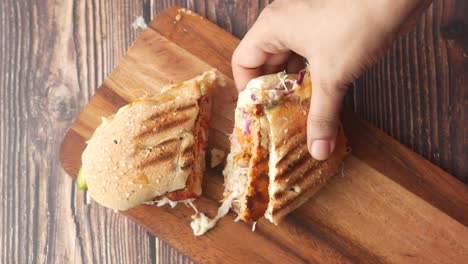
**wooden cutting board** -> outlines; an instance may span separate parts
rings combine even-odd
[[[122,213],[197,262],[260,263],[264,262],[287,263],[312,262],[374,262],[468,263],[468,191],[466,186],[375,128],[345,111],[342,120],[353,151],[345,161],[343,173],[334,177],[329,184],[307,203],[290,215],[277,227],[264,220],[257,222],[255,233],[251,231],[251,225],[244,223],[235,223],[233,212],[221,220],[218,227],[201,237],[194,237],[189,225],[193,211],[181,204],[174,209],[143,205]],[[233,116],[237,93],[232,81],[230,58],[239,40],[198,15],[181,12],[177,6],[161,12],[142,33],[77,118],[66,135],[61,150],[61,158],[64,168],[74,178],[81,164],[81,154],[85,147],[85,142],[100,123],[101,116],[108,116],[133,99],[132,92],[141,89],[157,93],[162,86],[171,82],[179,82],[193,77],[212,67],[217,69],[226,76],[228,86],[215,92],[209,146],[229,150],[228,137],[233,125]],[[217,210],[223,187],[223,178],[220,170],[209,170],[205,176],[203,197],[197,200],[196,204],[200,210],[212,215]]]

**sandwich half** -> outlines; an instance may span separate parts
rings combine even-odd
[[[82,155],[82,165],[81,172],[87,186],[90,196],[97,202],[102,205],[115,210],[126,210],[146,202],[172,203],[182,201],[189,201],[200,196],[202,192],[201,186],[205,165],[205,152],[207,140],[211,101],[210,94],[217,82],[217,75],[215,71],[207,71],[202,75],[179,84],[170,86],[157,96],[140,98],[118,110],[116,114],[103,120],[102,124],[96,129],[85,150]]]
[[[224,170],[225,182],[224,200],[232,201],[232,209],[237,212],[238,218],[244,221],[253,222],[264,216],[274,224],[278,224],[286,215],[300,206],[312,196],[334,175],[338,172],[343,160],[349,151],[347,147],[346,139],[341,127],[337,133],[337,139],[335,149],[331,157],[325,161],[317,161],[308,153],[306,132],[307,118],[312,90],[310,78],[310,74],[304,70],[298,74],[290,75],[281,73],[264,76],[251,80],[244,91],[240,93],[235,115],[235,126],[231,138],[231,151],[227,158],[227,164]]]

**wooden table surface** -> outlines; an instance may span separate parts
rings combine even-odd
[[[60,144],[67,129],[75,117],[140,32],[131,26],[135,18],[141,15],[148,21],[160,10],[175,4],[187,7],[205,16],[238,37],[242,37],[268,1],[206,0],[163,1],[157,0],[121,0],[71,1],[29,0],[25,1],[1,0],[0,6],[0,263],[190,263],[188,259],[123,216],[99,206],[87,206],[83,194],[75,190],[74,182],[65,175],[58,158]],[[435,1],[414,30],[400,38],[382,61],[357,81],[345,103],[361,116],[464,182],[468,183],[468,159],[466,134],[468,75],[468,2],[463,0]]]

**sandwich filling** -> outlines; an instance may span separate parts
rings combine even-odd
[[[242,212],[241,217],[243,221],[254,221],[262,216],[266,210],[269,198],[268,195],[268,160],[269,156],[268,145],[268,124],[264,115],[263,105],[258,104],[253,107],[238,107],[236,110],[236,125],[232,139],[232,147],[230,155],[228,157],[228,166],[225,171],[238,172],[238,177],[225,177],[225,191],[224,195],[227,199],[232,193],[235,196],[233,201],[232,208],[239,213]]]
[[[246,90],[240,93],[236,111],[234,132],[231,138],[231,151],[227,159],[227,165],[224,172],[225,178],[225,197],[235,194],[232,206],[233,210],[237,212],[241,220],[252,222],[257,220],[265,214],[270,200],[270,179],[269,174],[276,169],[270,165],[271,146],[270,130],[270,123],[265,113],[269,109],[274,107],[283,100],[291,95],[301,93],[299,88],[305,75],[305,71],[302,71],[297,80],[288,79],[286,73],[279,73],[277,78],[273,81],[259,78],[251,80]]]

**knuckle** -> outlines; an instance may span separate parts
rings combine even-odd
[[[309,115],[309,125],[312,128],[323,131],[330,131],[335,130],[338,126],[339,123],[336,118],[322,116],[314,115]]]
[[[332,118],[318,116],[314,115],[310,115],[309,118],[309,120],[310,124],[315,125],[320,128],[324,129],[329,128],[334,128],[338,126],[338,121]]]

